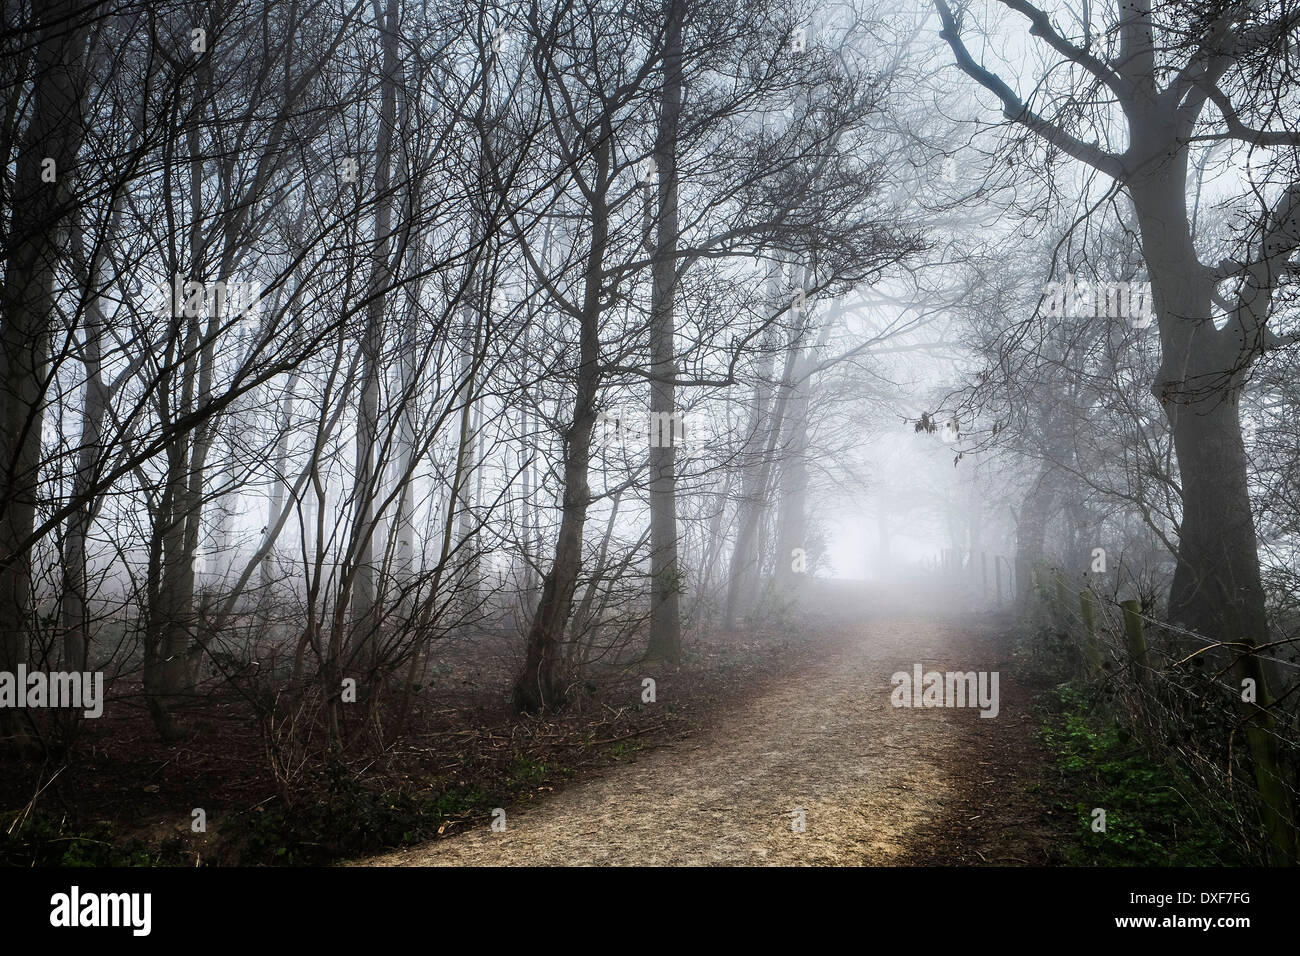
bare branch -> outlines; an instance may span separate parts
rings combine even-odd
[[[1097,145],[1083,142],[1030,109],[1001,78],[977,64],[962,41],[954,18],[946,0],[934,0],[944,26],[939,35],[947,41],[961,69],[980,84],[998,97],[1003,106],[1003,115],[1009,120],[1023,126],[1069,155],[1120,181],[1126,178],[1127,172],[1120,157],[1103,149]]]

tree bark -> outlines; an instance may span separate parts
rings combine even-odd
[[[0,316],[0,614],[0,670],[12,672],[27,661],[32,586],[31,545],[38,496],[52,316],[54,312],[56,271],[74,214],[71,184],[84,135],[84,51],[87,33],[82,16],[94,13],[69,0],[55,0],[47,6],[36,60],[33,110],[19,152],[13,186],[13,207],[7,235],[9,251],[2,292],[3,312]],[[16,710],[0,709],[0,738],[24,750],[28,739]],[[46,158],[54,161],[55,182],[41,180]]]
[[[736,517],[737,530],[728,571],[728,581],[724,609],[724,628],[734,628],[738,616],[751,606],[758,573],[759,559],[758,547],[759,531],[766,502],[768,472],[766,464],[773,438],[773,426],[769,419],[773,402],[773,388],[771,381],[775,368],[775,333],[770,328],[763,338],[761,365],[754,391],[754,402],[744,450],[747,459],[742,464],[741,484]],[[774,309],[779,303],[780,268],[774,264],[769,273],[769,300]]]
[[[583,303],[579,323],[580,356],[572,421],[565,434],[563,503],[553,565],[543,579],[542,594],[527,637],[525,664],[512,692],[512,704],[518,712],[539,712],[562,705],[564,693],[560,665],[560,651],[581,568],[584,525],[590,498],[588,472],[592,434],[596,421],[600,379],[599,356],[599,325],[602,291],[602,272],[608,237],[606,198],[609,187],[611,131],[602,123],[599,142],[595,148],[596,169],[591,210],[592,233],[585,275]]]
[[[1282,779],[1270,688],[1274,675],[1253,649],[1270,637],[1249,489],[1247,461],[1238,412],[1243,377],[1252,356],[1233,321],[1217,330],[1211,318],[1213,282],[1196,257],[1185,201],[1187,153],[1185,149],[1130,186],[1141,225],[1143,246],[1159,320],[1163,359],[1151,391],[1161,403],[1172,430],[1183,498],[1176,571],[1169,591],[1169,618],[1207,639],[1231,645],[1237,679],[1255,681],[1257,703],[1244,705],[1247,735],[1275,862],[1295,864],[1300,853],[1293,801]]]
[[[84,273],[79,277],[87,300],[82,357],[85,370],[81,432],[71,490],[76,509],[68,520],[65,532],[64,568],[60,606],[64,666],[70,670],[85,671],[88,661],[88,538],[102,498],[93,493],[95,468],[103,452],[103,423],[113,389],[103,380],[102,349],[105,321],[98,291],[103,287],[106,258],[102,246],[90,252],[86,247],[83,227],[79,224],[74,241],[75,258]],[[121,209],[120,199],[115,205],[107,242],[115,235]]]
[[[651,331],[650,472],[649,497],[651,532],[651,578],[650,629],[647,657],[675,663],[681,659],[680,596],[684,587],[678,561],[677,492],[675,452],[675,323],[674,302],[676,293],[678,229],[677,136],[682,97],[682,41],[684,0],[665,0],[666,24],[663,91],[655,154],[658,173],[658,203],[657,238],[652,280]],[[662,441],[664,415],[669,423],[667,442]]]
[[[390,257],[392,222],[392,146],[397,118],[398,24],[398,0],[388,0],[383,26],[381,99],[376,148],[375,193],[375,243],[361,351],[363,359],[361,400],[358,415],[354,485],[353,549],[356,568],[352,599],[352,629],[357,661],[363,670],[371,669],[377,653],[377,574],[375,544],[377,518],[374,505],[378,493],[379,467],[376,458],[378,436],[382,346],[386,292],[392,281]]]
[[[1032,597],[1031,572],[1039,568],[1042,562],[1046,527],[1056,502],[1056,494],[1051,484],[1055,471],[1051,463],[1045,463],[1030,488],[1021,507],[1016,526],[1016,603],[1022,609],[1028,607]]]

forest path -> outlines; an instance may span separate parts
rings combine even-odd
[[[493,832],[487,825],[421,846],[359,862],[363,865],[853,865],[1042,863],[1046,858],[1035,820],[1039,811],[1025,794],[1035,761],[1030,694],[1016,683],[1004,635],[991,617],[956,619],[847,616],[841,610],[810,625],[818,637],[807,665],[765,689],[697,735],[649,750],[599,776],[578,781],[541,802],[508,812],[505,832]],[[890,705],[891,674],[911,671],[916,662],[927,671],[1000,671],[1000,711],[996,719],[980,718],[978,708],[896,708]],[[797,809],[805,813],[804,833],[793,826]]]

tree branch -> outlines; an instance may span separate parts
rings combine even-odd
[[[1003,114],[1009,120],[1023,126],[1062,151],[1119,181],[1123,181],[1127,174],[1121,158],[1095,145],[1083,142],[1028,108],[1008,85],[996,75],[976,63],[961,39],[954,18],[946,0],[934,0],[944,26],[939,35],[949,44],[959,67],[964,72],[998,97],[1003,106]]]

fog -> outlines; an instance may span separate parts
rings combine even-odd
[[[988,766],[1045,765],[1069,726],[1107,740],[1113,726],[1217,827],[1189,859],[1162,837],[1105,836],[1085,813],[1053,847],[1001,849],[967,836],[955,855],[1051,863],[1296,862],[1300,592],[1300,139],[1295,2],[1199,3],[701,0],[510,5],[484,1],[49,3],[6,6],[3,52],[3,310],[0,317],[0,672],[0,731],[14,812],[53,780],[79,822],[112,803],[118,824],[180,818],[202,805],[200,774],[177,773],[137,802],[130,770],[85,797],[102,753],[128,768],[205,752],[248,792],[219,792],[237,836],[183,850],[249,864],[279,839],[287,862],[335,862],[449,837],[438,853],[467,854],[525,799],[578,781],[499,862],[645,862],[568,845],[567,799],[602,805],[627,795],[588,763],[699,731],[703,756],[650,771],[697,781],[672,799],[739,806],[757,796],[709,790],[735,767],[796,746],[760,716],[787,707],[811,729],[806,772],[767,781],[772,801],[815,777],[841,810],[868,804],[899,821],[888,839],[818,836],[817,852],[766,842],[758,856],[778,862],[933,862],[949,850],[919,837],[940,806],[861,789],[852,760],[947,787],[943,746],[988,747]],[[254,791],[287,819],[307,805],[336,822],[341,791],[388,821],[355,843],[349,825],[265,838],[232,808]],[[18,674],[100,675],[102,717],[23,691]],[[740,862],[700,828],[652,849],[670,863]],[[1077,781],[1056,803],[1090,812],[1108,784]],[[911,756],[849,755],[850,740],[894,741]],[[419,824],[393,821],[391,795],[423,802]],[[961,707],[965,724],[924,722],[929,706]],[[1118,817],[1161,828],[1154,804]],[[1019,809],[1049,798],[1024,779]]]

